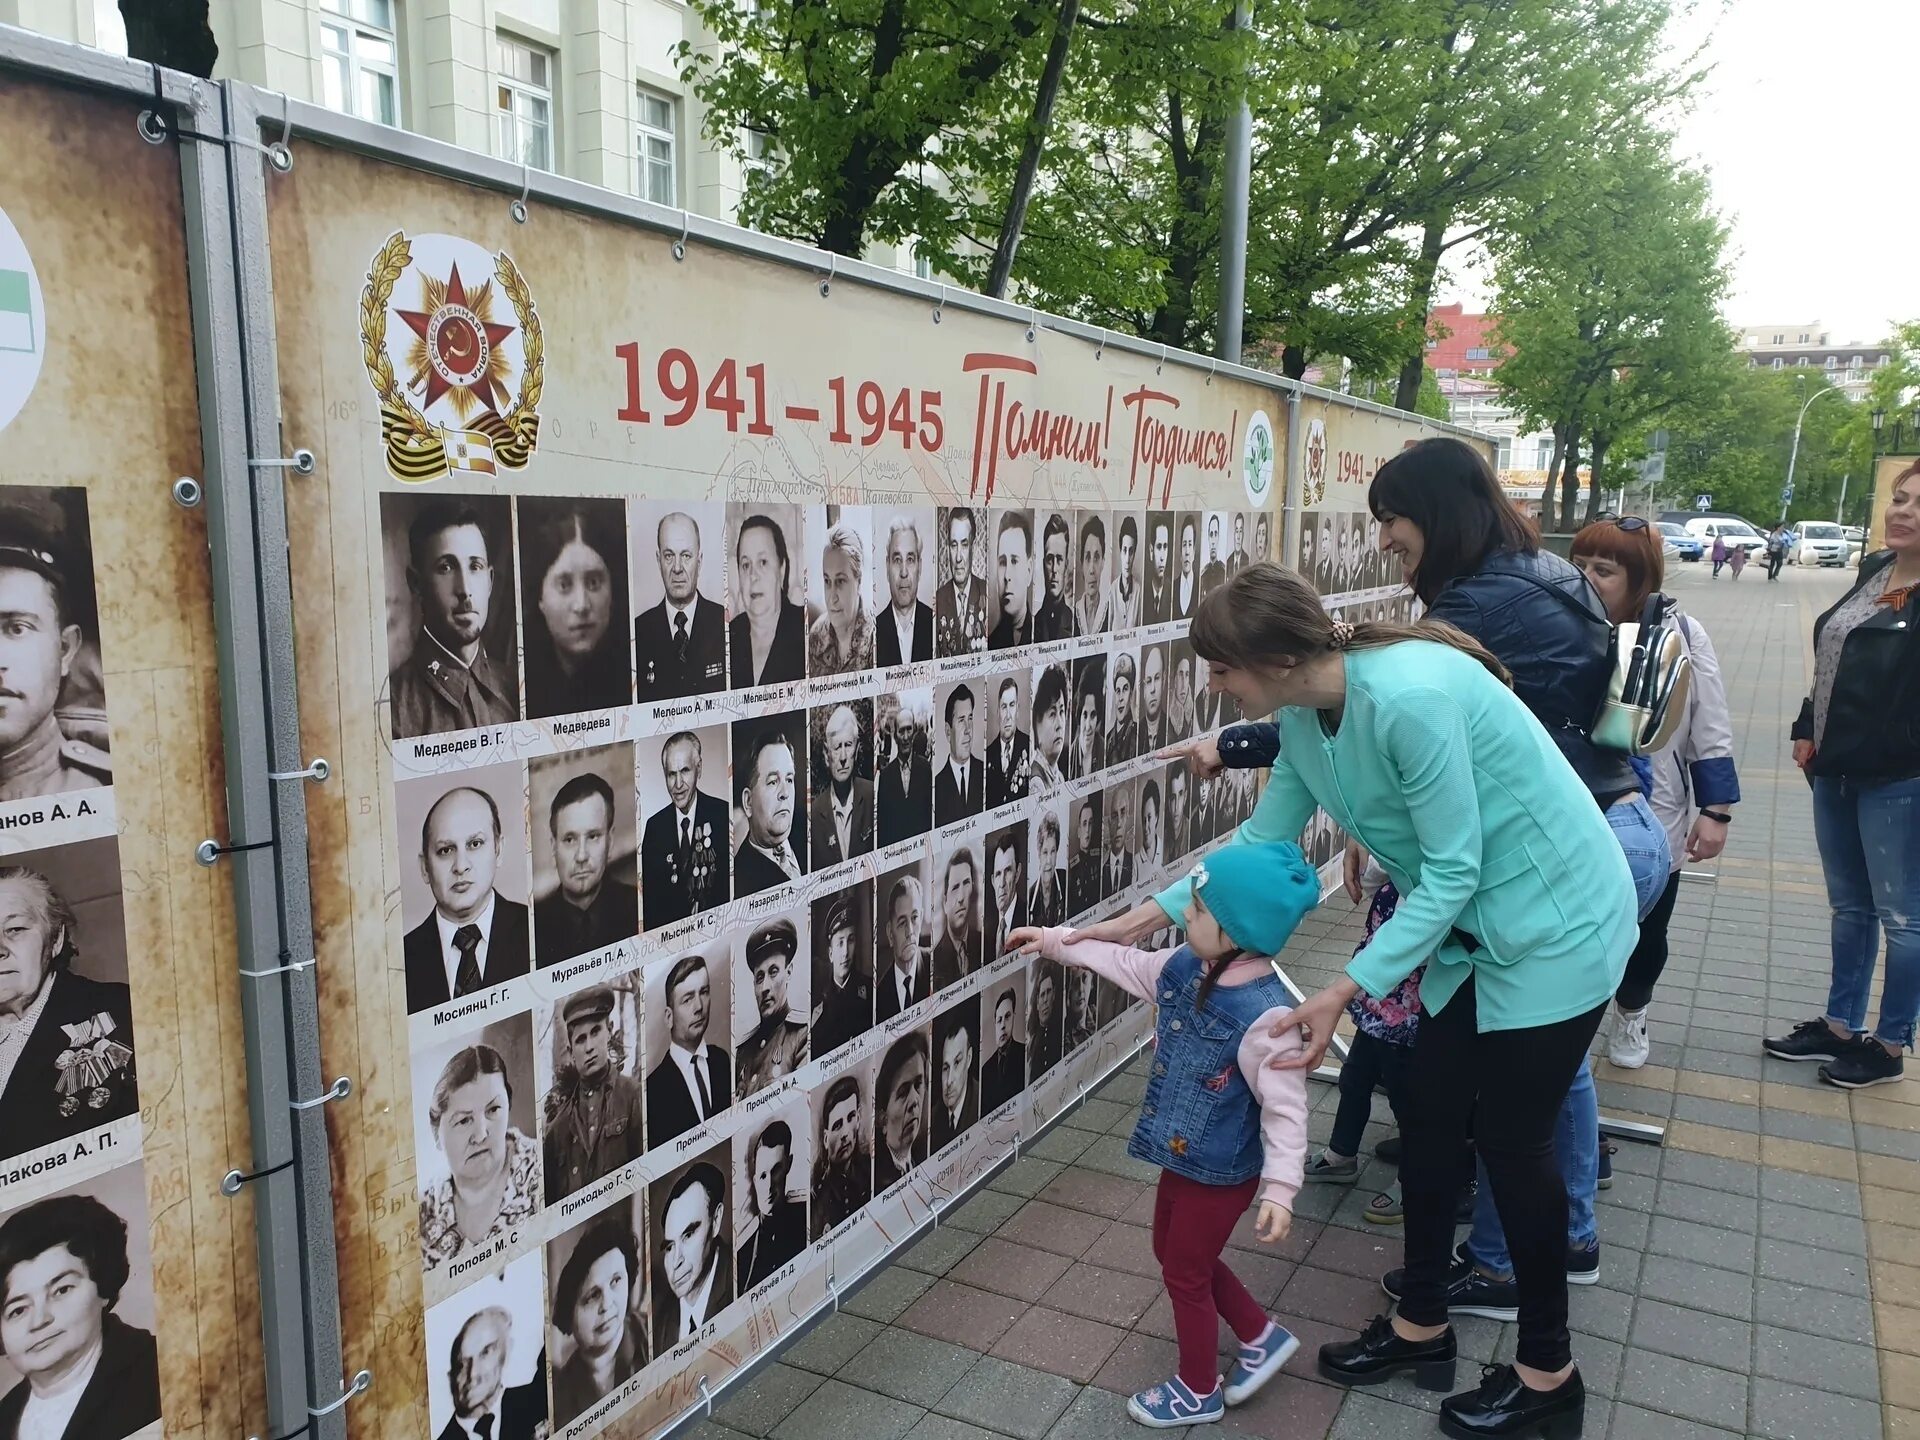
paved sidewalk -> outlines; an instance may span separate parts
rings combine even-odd
[[[1813,1069],[1762,1058],[1758,1039],[1823,1011],[1827,977],[1827,916],[1806,785],[1787,759],[1786,725],[1806,686],[1811,619],[1842,591],[1843,576],[1790,569],[1771,587],[1757,569],[1737,584],[1686,566],[1669,585],[1713,636],[1728,678],[1745,797],[1715,882],[1685,883],[1673,923],[1674,956],[1654,1002],[1652,1064],[1632,1074],[1595,1062],[1604,1111],[1667,1122],[1666,1148],[1621,1145],[1599,1215],[1604,1258],[1600,1285],[1571,1292],[1575,1347],[1590,1393],[1588,1439],[1920,1437],[1920,1079],[1852,1095],[1818,1087]],[[1125,1395],[1173,1372],[1172,1322],[1148,1244],[1153,1173],[1123,1154],[1143,1082],[1137,1061],[765,1371],[725,1398],[701,1440],[770,1435],[777,1440],[1092,1440],[1146,1433],[1125,1417]],[[1372,1161],[1356,1188],[1309,1187],[1285,1246],[1257,1248],[1244,1224],[1229,1258],[1250,1287],[1305,1343],[1286,1373],[1210,1433],[1311,1440],[1433,1435],[1437,1399],[1400,1380],[1371,1391],[1344,1392],[1315,1378],[1314,1349],[1384,1308],[1377,1276],[1400,1261],[1399,1232],[1363,1222],[1365,1201],[1392,1176]],[[1360,930],[1357,915],[1336,898],[1305,924],[1287,958],[1297,982],[1311,991],[1344,962]],[[1482,1361],[1511,1357],[1515,1327],[1468,1319],[1458,1325],[1464,1355]],[[1316,1085],[1313,1137],[1324,1139],[1336,1095]]]

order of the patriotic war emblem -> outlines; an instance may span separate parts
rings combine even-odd
[[[379,403],[386,467],[402,483],[426,483],[446,476],[489,477],[525,467],[537,447],[544,347],[540,321],[524,277],[506,251],[491,254],[475,243],[452,235],[393,233],[371,261],[359,308],[363,358]]]

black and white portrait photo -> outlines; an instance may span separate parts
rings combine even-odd
[[[1030,1081],[1036,1082],[1056,1066],[1064,1054],[1064,967],[1057,962],[1035,957],[1028,968],[1028,1001],[1026,1041]]]
[[[1110,628],[1108,606],[1110,540],[1108,529],[1112,517],[1104,511],[1082,510],[1076,513],[1077,571],[1075,590],[1076,628],[1082,636],[1104,633]]]
[[[1065,925],[1070,912],[1068,904],[1068,873],[1063,838],[1062,803],[1050,799],[1035,815],[1030,824],[1032,852],[1026,923],[1040,927]]]
[[[980,1118],[979,1070],[980,996],[975,993],[944,1008],[935,1017],[932,1035],[932,1056],[935,1068],[936,1093],[933,1098],[930,1149],[936,1153],[964,1135]]]
[[[877,663],[884,668],[934,659],[934,604],[938,567],[934,548],[942,542],[933,507],[875,508],[875,542],[879,547],[879,564],[875,566],[874,607]]]
[[[932,949],[932,988],[937,993],[959,983],[980,966],[982,949],[981,920],[983,882],[978,835],[964,833],[945,841],[936,849],[934,861],[938,937]]]
[[[1027,879],[1028,822],[1022,820],[988,832],[984,847],[986,866],[986,918],[983,963],[992,964],[1007,952],[1011,930],[1027,925]]]
[[[1197,849],[1207,846],[1215,836],[1217,823],[1215,796],[1216,778],[1202,775],[1194,777],[1188,804],[1191,845]]]
[[[1035,580],[1033,640],[1044,643],[1070,639],[1078,634],[1074,602],[1077,565],[1073,512],[1063,509],[1042,509],[1034,512],[1035,535],[1038,557]]]
[[[1251,561],[1270,561],[1275,559],[1271,544],[1271,528],[1268,514],[1264,511],[1255,512],[1253,523],[1253,548],[1251,554]]]
[[[824,1060],[845,1045],[867,1033],[873,1024],[874,888],[872,880],[858,880],[843,889],[811,902],[812,975],[810,1041],[812,1056]]]
[[[1204,533],[1200,594],[1204,598],[1225,583],[1228,576],[1226,565],[1229,517],[1228,511],[1205,511],[1202,517]]]
[[[988,643],[993,650],[1015,649],[1032,643],[1035,637],[1032,599],[1035,555],[1032,511],[1020,509],[990,511],[995,536],[990,585],[992,622]]]
[[[1140,533],[1140,517],[1130,513],[1115,511],[1112,516],[1114,531],[1111,550],[1111,573],[1108,589],[1109,629],[1116,633],[1138,627],[1143,623],[1142,548]]]
[[[1157,877],[1164,865],[1164,838],[1163,833],[1164,803],[1159,775],[1154,772],[1139,778],[1137,785],[1138,818],[1135,851],[1134,880],[1138,883]]]
[[[939,719],[933,746],[934,780],[934,822],[944,827],[980,814],[985,803],[984,727],[987,717],[981,699],[981,682],[961,680],[936,687],[935,704]]]
[[[0,1435],[9,1440],[115,1440],[159,1434],[161,1399],[156,1340],[157,1317],[144,1166],[134,1162],[14,1210],[0,1220]]]
[[[1133,864],[1136,846],[1134,805],[1136,786],[1131,779],[1110,784],[1105,790],[1102,804],[1105,836],[1101,865],[1100,896],[1104,899],[1121,896],[1132,887],[1134,880]]]
[[[1105,758],[1108,765],[1124,764],[1140,753],[1139,681],[1137,652],[1126,647],[1109,654],[1107,676]]]
[[[0,712],[0,801],[12,801],[110,785],[113,781],[94,575],[94,557],[85,490],[79,487],[8,486],[0,506],[0,611],[13,618],[0,635],[0,671],[8,694]]]
[[[1195,697],[1197,684],[1204,684],[1204,662],[1200,661],[1187,638],[1183,636],[1170,644],[1169,663],[1167,741],[1169,745],[1193,738],[1195,733],[1196,715]]]
[[[688,503],[637,499],[631,502],[633,549],[633,632],[637,699],[644,703],[712,693],[726,689],[727,600],[724,581],[727,553],[724,505],[718,502]]]
[[[528,973],[530,961],[527,858],[522,770],[509,763],[395,784],[396,820],[402,851],[414,850],[413,864],[402,861],[399,880],[408,1013],[419,1013]]]
[[[858,1065],[824,1085],[813,1088],[809,1099],[814,1141],[809,1192],[810,1238],[816,1241],[856,1215],[869,1202],[872,1192],[871,1126],[868,1093],[871,1062]]]
[[[733,944],[736,953],[734,1019],[736,1094],[742,1101],[793,1075],[809,1058],[810,951],[804,933],[807,912],[803,908],[795,914],[766,919],[737,931]]]
[[[1301,528],[1298,572],[1318,591],[1324,592],[1319,564],[1319,515],[1314,512],[1304,512],[1301,517]]]
[[[126,937],[117,839],[109,837],[0,857],[0,1117],[0,1160],[9,1160],[138,1114],[136,1038],[127,979]]]
[[[1103,855],[1104,851],[1103,798],[1101,791],[1093,791],[1073,799],[1069,806],[1069,828],[1070,850],[1068,886],[1068,912],[1070,920],[1078,918],[1099,904],[1102,896]]]
[[[929,861],[923,855],[903,866],[881,874],[876,883],[876,927],[879,933],[876,949],[874,984],[876,1023],[883,1023],[931,996],[931,941],[927,930],[935,914]]]
[[[640,1065],[643,1046],[639,971],[631,971],[609,984],[591,985],[541,1009],[539,1043],[551,1079],[542,1098],[541,1132],[546,1204],[550,1206],[640,1158],[645,1149]]]
[[[830,505],[825,509],[825,526],[813,538],[820,551],[817,568],[809,567],[808,610],[814,617],[808,629],[808,673],[815,679],[870,671],[876,664],[876,632],[869,600],[873,546],[871,511],[867,507]]]
[[[734,1141],[734,1233],[737,1244],[735,1260],[738,1293],[744,1295],[771,1278],[808,1244],[808,1181],[811,1173],[812,1137],[809,1113],[803,1100],[781,1109],[771,1118],[759,1117],[752,1125],[736,1134]]]
[[[1367,543],[1367,522],[1369,517],[1365,511],[1355,511],[1348,517],[1350,533],[1350,561],[1353,587],[1357,589],[1374,588],[1378,583],[1377,566],[1378,550],[1369,550]]]
[[[1106,767],[1107,655],[1093,653],[1074,660],[1071,667],[1072,689],[1068,772],[1071,779],[1090,779]]]
[[[1200,597],[1199,533],[1200,517],[1193,512],[1177,512],[1174,517],[1175,531],[1174,571],[1171,620],[1188,620],[1192,618]]]
[[[517,501],[520,562],[526,715],[535,718],[628,705],[632,699],[631,657],[625,620],[629,612],[625,505],[623,500],[521,496]]]
[[[816,872],[872,852],[876,831],[876,795],[874,777],[875,730],[872,699],[863,696],[813,708],[809,717],[812,793],[809,809],[810,868]]]
[[[695,1336],[734,1300],[734,1256],[727,1174],[730,1167],[728,1147],[723,1143],[649,1186],[648,1207],[651,1218],[652,1289],[655,1353],[661,1355]]]
[[[928,1153],[928,1130],[930,1045],[927,1027],[905,1032],[890,1045],[878,1064],[874,1085],[873,1116],[873,1193],[881,1194],[926,1160]]]
[[[984,1024],[980,1078],[981,1114],[989,1116],[1018,1097],[1026,1086],[1025,997],[1026,972],[1022,969],[984,990],[981,1008]]]
[[[989,616],[988,599],[989,545],[986,510],[962,506],[939,508],[938,586],[935,603],[935,654],[946,657],[982,652],[988,645]]]
[[[805,678],[807,631],[805,608],[807,555],[802,507],[793,504],[735,503],[727,505],[733,598],[728,641],[730,686],[736,690]]]
[[[388,689],[392,735],[395,740],[510,722],[519,715],[510,501],[504,496],[384,493],[380,497],[390,678]]]
[[[633,747],[629,742],[530,759],[528,768],[532,841],[534,950],[537,968],[546,968],[636,936],[639,932]]]
[[[641,891],[645,928],[650,931],[717,908],[731,898],[732,810],[726,794],[729,771],[730,730],[720,724],[644,738],[636,743],[639,804],[646,817],[641,842]]]
[[[731,1105],[733,1093],[730,1041],[731,953],[727,942],[719,939],[708,946],[645,967],[645,1050],[648,1068],[645,1088],[648,1147],[658,1148],[701,1125]]]
[[[1337,571],[1337,549],[1335,539],[1335,517],[1330,513],[1321,513],[1316,516],[1303,517],[1303,536],[1309,522],[1317,522],[1313,527],[1317,536],[1315,556],[1315,571],[1316,587],[1323,596],[1335,594],[1340,587]]]
[[[1194,848],[1191,836],[1191,803],[1193,777],[1186,759],[1176,759],[1168,764],[1161,775],[1163,850],[1164,863],[1171,871]]]
[[[1176,570],[1174,555],[1175,548],[1174,515],[1167,511],[1151,511],[1146,514],[1143,547],[1145,554],[1141,622],[1146,625],[1159,625],[1175,618],[1174,585]]]
[[[1164,642],[1142,646],[1140,651],[1138,696],[1139,724],[1137,755],[1143,758],[1152,756],[1168,744],[1170,687],[1168,673],[1170,647]]]
[[[1097,977],[1091,969],[1067,967],[1064,971],[1065,1012],[1063,1054],[1071,1055],[1089,1043],[1098,1027],[1095,994]]]
[[[1225,563],[1226,579],[1232,579],[1251,562],[1248,546],[1249,540],[1249,517],[1246,511],[1236,511],[1231,513],[1232,536]]]
[[[497,1273],[481,1278],[425,1313],[429,1430],[439,1440],[473,1440],[483,1433],[497,1440],[533,1440],[547,1433],[549,1415],[544,1340],[545,1299],[539,1253],[528,1253]]]
[[[1028,787],[1032,794],[1049,794],[1061,788],[1068,780],[1070,760],[1069,744],[1071,697],[1070,672],[1065,664],[1049,664],[1034,668],[1031,693],[1032,737],[1032,759]]]
[[[741,899],[797,880],[806,873],[807,717],[803,710],[732,723],[735,852],[733,866],[734,894]]]
[[[647,1315],[648,1270],[643,1257],[644,1218],[642,1197],[624,1194],[546,1244],[546,1258],[551,1291],[552,1424],[555,1431],[567,1426],[646,1367],[651,1362]]]
[[[934,691],[930,688],[883,693],[876,703],[877,829],[879,846],[886,847],[925,833],[932,826],[934,781],[932,775]]]
[[[984,686],[990,702],[987,718],[986,742],[985,807],[988,812],[1026,798],[1032,768],[1027,696],[1030,672],[1022,669],[987,678]]]
[[[419,1236],[424,1264],[432,1270],[509,1234],[537,1214],[541,1206],[542,1167],[535,1123],[533,1040],[530,1015],[522,1014],[498,1020],[467,1036],[413,1053],[412,1067],[416,1168],[420,1179]]]

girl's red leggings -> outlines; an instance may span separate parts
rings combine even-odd
[[[1173,1310],[1178,1345],[1180,1378],[1198,1395],[1210,1394],[1218,1382],[1218,1321],[1223,1318],[1240,1341],[1252,1343],[1264,1334],[1270,1318],[1220,1257],[1234,1227],[1250,1206],[1260,1181],[1256,1177],[1232,1186],[1211,1185],[1163,1171],[1159,1180],[1153,1224],[1153,1246]]]

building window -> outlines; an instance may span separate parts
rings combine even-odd
[[[1795,363],[1796,367],[1807,367],[1810,363],[1808,357],[1802,355],[1796,359]]]
[[[1779,357],[1773,357],[1771,364],[1771,368],[1775,370],[1779,370],[1783,368],[1784,361]]]
[[[1510,438],[1497,439],[1496,470],[1503,471],[1512,468],[1512,442]]]
[[[1830,370],[1837,368],[1839,363],[1837,357],[1830,355],[1825,358],[1824,368]]]
[[[1808,343],[1810,336],[1810,332],[1802,332],[1799,336],[1799,343]]]
[[[1778,346],[1784,343],[1784,334],[1777,333],[1773,335],[1771,344]]]
[[[1850,357],[1848,361],[1848,368],[1856,370],[1862,367],[1863,357],[1857,354]]]
[[[1470,361],[1485,361],[1489,359],[1489,349],[1485,347],[1472,347],[1467,349],[1465,358]]]
[[[322,99],[326,106],[338,112],[390,126],[399,125],[396,34],[393,0],[321,0]]]
[[[677,104],[673,98],[637,87],[638,117],[636,151],[639,169],[638,195],[650,201],[667,206],[677,205]]]
[[[747,129],[744,133],[745,166],[747,184],[752,184],[756,176],[772,177],[775,161],[775,151],[770,138],[765,132]]]
[[[496,102],[500,153],[504,158],[545,170],[552,170],[552,57],[548,52],[504,37],[498,37]]]

